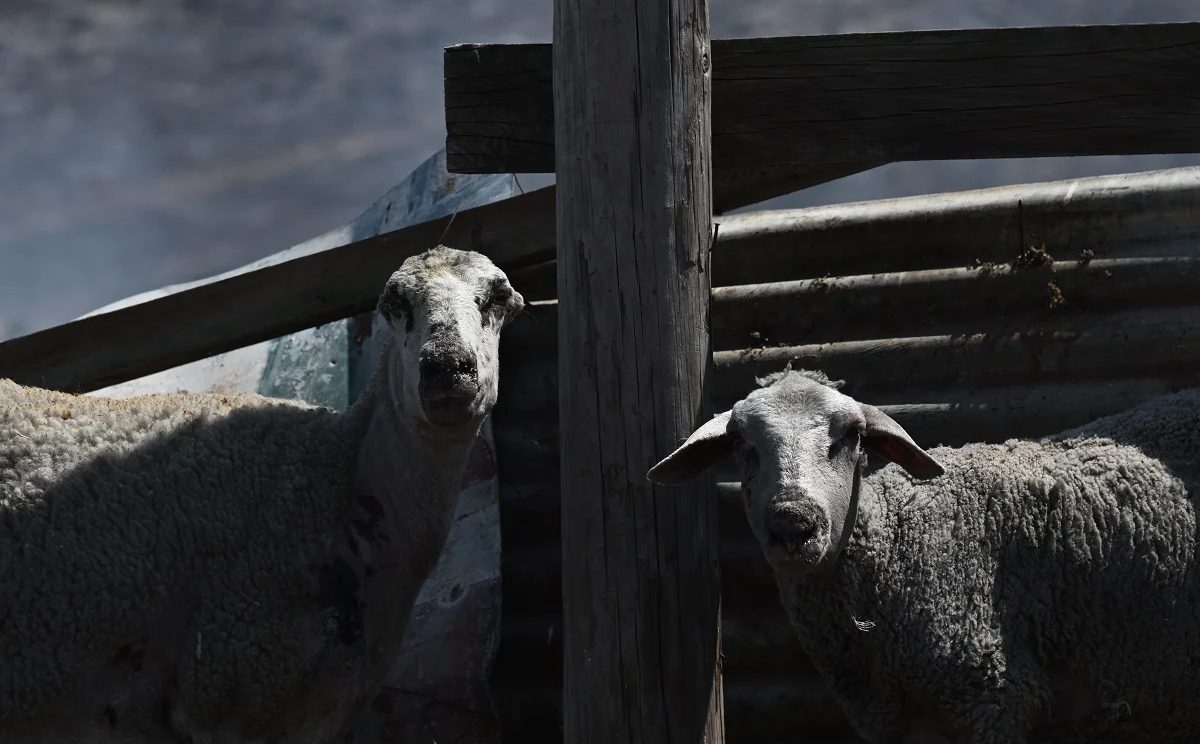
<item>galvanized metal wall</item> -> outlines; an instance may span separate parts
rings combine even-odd
[[[1154,395],[1200,384],[1200,168],[1176,170],[784,212],[763,212],[721,218],[714,254],[713,330],[716,368],[710,383],[716,405],[727,406],[753,389],[755,375],[780,369],[789,361],[847,379],[847,393],[888,410],[923,445],[1041,435],[1128,407]],[[508,742],[561,741],[561,614],[556,319],[552,300],[534,305],[503,337],[500,402],[494,415],[501,493],[503,603],[502,640],[492,685]],[[768,568],[745,524],[733,484],[722,486],[722,548],[726,718],[731,742],[844,742],[857,740],[789,634]],[[548,298],[554,289],[552,264],[512,277],[516,287],[531,298]],[[663,453],[645,453],[647,468]],[[735,478],[727,468],[717,480]]]

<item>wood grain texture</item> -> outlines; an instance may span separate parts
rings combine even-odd
[[[911,336],[916,328],[921,335],[973,333],[982,327],[1020,332],[1083,313],[1103,313],[1118,309],[1186,306],[1195,302],[1200,281],[1200,259],[1191,255],[1054,262],[1053,266],[1014,267],[1008,263],[989,267],[936,269],[714,288],[713,344],[716,349],[724,350],[763,346],[803,344]]]
[[[0,344],[0,375],[21,383],[72,392],[85,392],[373,309],[387,277],[407,258],[439,243],[486,253],[506,271],[535,264],[554,255],[554,228],[547,216],[553,214],[554,190],[544,189],[462,212],[454,216],[430,221],[183,291],[137,305],[75,321]]]
[[[791,210],[756,211],[721,217],[714,251],[713,286],[729,286],[762,282],[767,266],[774,281],[1008,263],[1032,246],[1042,246],[1055,260],[1071,260],[1087,254],[1095,258],[1193,256],[1200,237],[1200,167],[1123,174]]]
[[[778,371],[790,362],[796,368],[819,368],[834,378],[854,381],[854,388],[872,394],[909,390],[916,379],[926,387],[965,388],[1036,383],[1040,380],[1063,382],[1099,381],[1144,375],[1149,371],[1162,378],[1185,378],[1200,370],[1200,308],[1184,306],[1109,313],[1067,314],[1057,318],[1050,316],[1032,328],[916,336],[717,352],[710,390],[718,404],[736,401],[753,389],[755,377]]]
[[[702,392],[711,362],[708,327],[710,287],[711,199],[709,40],[706,0],[645,1],[560,0],[556,1],[554,82],[558,203],[559,391],[561,428],[564,646],[564,741],[574,744],[693,744],[724,741],[719,663],[719,589],[715,498],[704,483],[685,489],[654,488],[644,476],[657,459],[675,448],[703,418]]]
[[[448,170],[461,173],[554,172],[554,113],[552,89],[552,52],[550,44],[517,44],[495,45],[465,44],[446,48],[444,58]],[[853,174],[885,164],[880,162],[830,162],[793,164],[769,160],[750,162],[722,162],[712,175],[712,202],[714,213],[719,214]]]
[[[1200,167],[1187,168],[1113,175],[799,209],[754,211],[720,217],[713,252],[712,285],[721,287],[761,282],[767,266],[774,281],[879,273],[1009,262],[1030,246],[1041,246],[1056,259],[1073,259],[1087,253],[1098,259],[1192,254],[1200,235]],[[510,275],[528,300],[544,300],[556,298],[556,266],[553,260]]]
[[[713,71],[712,140],[715,184],[720,184],[726,172],[764,167],[808,167],[815,163],[879,163],[908,160],[1195,152],[1200,150],[1200,99],[1195,82],[1200,75],[1200,24],[1194,23],[928,31],[726,40],[712,41]],[[551,172],[554,166],[554,118],[550,45],[467,45],[449,48],[445,54],[447,147],[450,170],[462,172]]]

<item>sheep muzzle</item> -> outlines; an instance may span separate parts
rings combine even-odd
[[[828,518],[817,505],[810,501],[777,501],[766,513],[764,555],[773,566],[812,567],[819,563],[829,549],[830,539],[830,527]]]
[[[419,363],[419,393],[422,407],[427,418],[433,423],[445,426],[453,426],[465,423],[479,414],[481,390],[476,359],[467,349],[450,345],[435,345],[422,354]]]

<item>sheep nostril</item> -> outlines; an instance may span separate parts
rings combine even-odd
[[[774,524],[769,530],[772,540],[789,548],[798,549],[816,537],[818,530],[815,525],[807,523],[800,524],[794,523],[787,524]]]
[[[477,376],[477,366],[474,357],[467,355],[457,358],[456,369],[457,373],[473,379]]]
[[[422,386],[432,389],[451,388],[464,388],[474,386],[478,381],[478,369],[474,356],[465,353],[444,353],[427,355],[422,357],[419,364],[419,370]]]

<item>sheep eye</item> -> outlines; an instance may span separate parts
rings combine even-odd
[[[385,311],[387,315],[393,318],[404,317],[407,332],[413,330],[414,319],[411,304],[408,298],[404,294],[396,293],[390,299],[386,306]]]
[[[752,447],[747,445],[741,447],[737,450],[741,468],[747,479],[753,479],[759,473],[760,461],[757,451]]]
[[[857,451],[860,445],[863,432],[862,427],[854,426],[845,432],[840,438],[831,443],[829,454],[830,458],[835,457],[840,450],[846,449],[852,452]]]
[[[488,295],[480,301],[480,311],[486,314],[491,312],[498,308],[502,308],[508,304],[512,297],[512,289],[505,284],[500,282],[495,282],[491,287]]]

